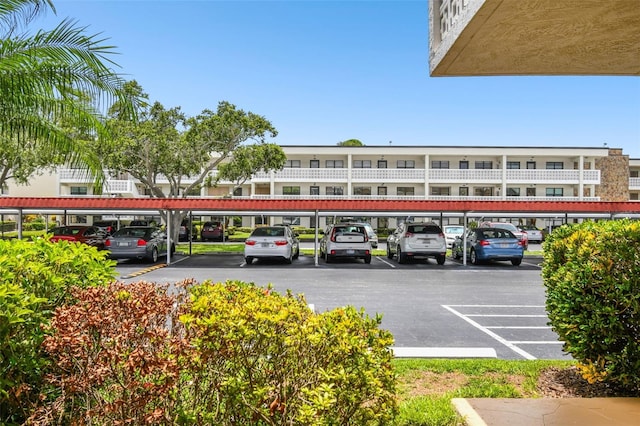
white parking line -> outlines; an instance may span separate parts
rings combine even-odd
[[[375,258],[379,260],[392,268],[396,268],[396,266],[392,263],[388,261],[381,256],[376,256]]]
[[[487,329],[551,329],[551,327],[549,326],[486,326]]]
[[[470,317],[505,317],[510,318],[508,317],[517,318],[546,318],[547,316],[548,315],[526,314],[465,314],[465,316]]]
[[[459,317],[473,326],[496,340],[513,351],[524,357],[525,359],[532,360],[538,359],[536,357],[518,347],[512,342],[507,340],[471,319],[466,315],[459,312],[451,306],[462,307],[491,307],[491,305],[441,305],[450,312]],[[508,305],[493,305],[494,307],[512,307]],[[532,307],[530,306],[518,305],[521,307]]]

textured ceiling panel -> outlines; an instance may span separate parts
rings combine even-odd
[[[487,0],[466,25],[455,41],[446,44],[451,46],[433,70],[432,76],[499,75],[640,75],[640,0]]]

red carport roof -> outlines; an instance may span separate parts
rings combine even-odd
[[[1,196],[0,201],[0,209],[63,210],[168,210],[261,211],[330,211],[411,212],[443,211],[452,212],[480,212],[601,213],[640,213],[640,202],[602,202],[580,201],[510,201],[448,200],[396,200],[327,199],[319,198],[297,199],[253,199],[231,198],[123,198],[71,197],[11,197]]]

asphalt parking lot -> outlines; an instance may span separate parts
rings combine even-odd
[[[444,265],[437,265],[434,258],[401,265],[383,256],[375,256],[369,266],[362,261],[343,260],[327,264],[320,259],[316,267],[314,256],[302,255],[290,265],[276,260],[261,260],[247,266],[241,254],[214,254],[187,256],[177,254],[168,267],[165,262],[154,265],[136,262],[120,262],[117,268],[121,280],[126,282],[141,280],[171,284],[186,278],[193,278],[200,283],[205,280],[222,281],[231,279],[273,286],[276,291],[283,293],[289,290],[296,294],[303,294],[307,302],[320,312],[347,305],[362,308],[368,316],[382,315],[382,327],[393,332],[396,348],[426,350],[433,356],[457,357],[475,351],[492,351],[498,359],[568,359],[556,335],[549,326],[545,310],[545,293],[540,273],[541,258],[528,256],[520,266],[515,267],[509,262],[498,262],[481,265],[466,265],[448,257]]]

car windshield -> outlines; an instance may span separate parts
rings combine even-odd
[[[509,223],[500,223],[493,225],[497,228],[500,228],[508,230],[512,232],[518,232],[517,228],[513,224]]]
[[[407,227],[407,232],[415,234],[424,234],[433,233],[437,234],[441,233],[441,231],[439,227],[434,225],[411,225]]]
[[[258,228],[253,231],[252,236],[267,237],[283,237],[285,234],[285,227],[273,227],[275,228],[267,227]]]
[[[498,228],[495,229],[488,229],[479,231],[480,235],[478,236],[482,239],[495,239],[516,238],[509,230]]]
[[[113,236],[115,238],[123,237],[124,238],[144,238],[148,236],[151,232],[151,228],[144,228],[124,228],[116,232]]]
[[[462,234],[464,229],[462,226],[446,226],[444,229],[446,233],[455,234]]]
[[[76,228],[62,227],[58,227],[60,228],[54,228],[52,231],[54,235],[77,235],[81,233],[82,229]]]

